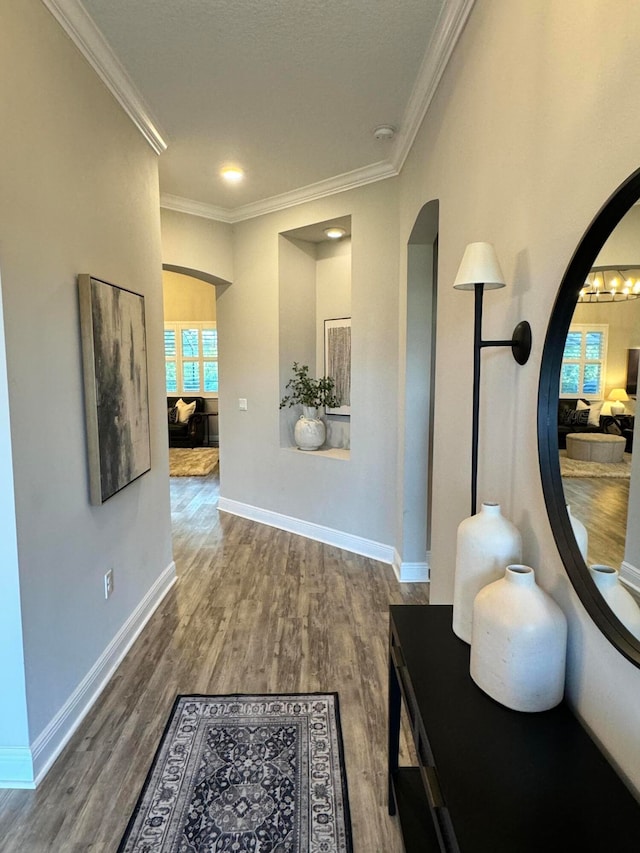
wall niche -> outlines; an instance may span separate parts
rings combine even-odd
[[[285,394],[285,386],[292,374],[293,361],[309,366],[311,375],[318,377],[325,374],[325,321],[351,317],[351,216],[344,216],[279,233],[279,364],[281,397]],[[328,432],[325,447],[315,453],[348,459],[350,446],[350,416],[323,414]],[[302,412],[300,406],[280,410],[280,446],[284,448],[295,447],[293,432],[295,422]],[[331,239],[325,232],[332,227],[344,230],[344,235],[338,239]]]

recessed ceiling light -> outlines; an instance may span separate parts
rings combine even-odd
[[[244,171],[240,167],[232,166],[228,166],[222,168],[220,173],[224,180],[225,180],[229,183],[238,183],[242,181],[244,177]]]
[[[330,239],[336,240],[340,239],[345,236],[346,230],[343,228],[332,226],[324,229],[324,234]]]

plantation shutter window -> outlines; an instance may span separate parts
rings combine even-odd
[[[560,397],[587,397],[590,401],[604,398],[604,385],[606,374],[606,362],[608,339],[608,324],[597,325],[575,324],[570,327],[565,344],[561,370]]]
[[[174,322],[165,324],[166,391],[170,394],[178,394],[187,396],[200,395],[215,395],[218,391],[218,357],[217,330],[215,324],[210,322]]]

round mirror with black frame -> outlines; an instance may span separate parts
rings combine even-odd
[[[582,603],[593,620],[610,642],[635,665],[640,667],[640,639],[628,630],[606,603],[595,584],[577,543],[567,510],[560,465],[558,433],[558,414],[560,381],[565,343],[580,294],[601,250],[618,224],[640,198],[640,169],[637,169],[612,195],[597,214],[584,235],[571,260],[562,281],[550,319],[542,356],[538,402],[538,432],[540,468],[545,501],[550,522],[559,552],[570,579]]]

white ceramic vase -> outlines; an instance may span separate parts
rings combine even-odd
[[[588,533],[586,528],[580,520],[571,513],[571,509],[568,503],[566,507],[575,538],[584,561],[587,562],[588,544]]]
[[[631,593],[620,583],[618,570],[610,566],[597,564],[588,568],[598,588],[606,603],[617,617],[636,637],[640,638],[640,608]]]
[[[324,422],[318,416],[318,410],[314,407],[303,406],[303,413],[296,422],[294,428],[294,437],[296,445],[300,450],[309,451],[317,450],[324,444],[326,436],[326,430]]]
[[[553,599],[536,584],[534,569],[521,565],[509,565],[503,578],[484,587],[478,594],[474,603],[470,674],[475,683],[492,698],[511,709],[526,712],[538,712],[550,709],[562,700],[564,692],[567,631],[567,623],[563,612]]]
[[[484,501],[479,513],[460,522],[457,533],[455,576],[454,581],[453,632],[467,643],[471,642],[473,603],[476,595],[482,587],[502,577],[507,565],[522,561],[522,547],[521,536],[517,528],[502,515],[500,505],[494,502]]]

